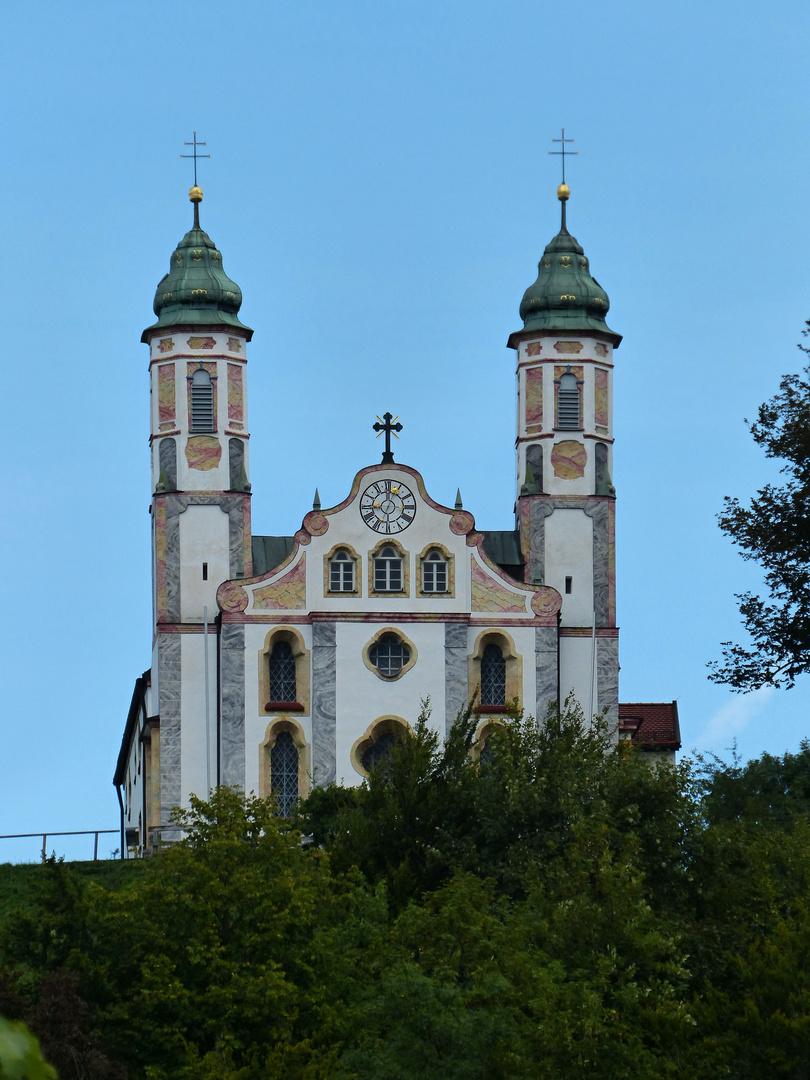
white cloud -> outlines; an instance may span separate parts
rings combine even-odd
[[[698,742],[701,748],[720,753],[729,747],[734,739],[741,735],[755,716],[760,713],[766,704],[776,692],[775,687],[767,686],[743,695],[734,695],[717,709],[707,720],[700,734]]]

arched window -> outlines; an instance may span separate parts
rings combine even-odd
[[[353,592],[355,588],[355,567],[354,560],[346,550],[340,549],[334,555],[329,564],[329,591],[334,592]]]
[[[560,377],[558,391],[557,410],[558,414],[557,421],[557,429],[580,429],[580,387],[576,377],[570,370]]]
[[[401,717],[387,716],[374,721],[360,738],[353,745],[350,756],[353,767],[362,776],[368,776],[373,769],[384,765],[389,760],[394,747],[411,732],[409,726]]]
[[[384,678],[394,678],[398,676],[410,659],[410,650],[407,644],[396,635],[392,633],[386,633],[370,647],[368,655],[371,663]]]
[[[497,644],[490,643],[485,646],[481,659],[481,706],[506,706],[506,662],[501,649]]]
[[[279,640],[274,643],[268,662],[269,670],[269,694],[271,702],[278,704],[288,704],[296,702],[296,668],[294,655],[290,643],[285,640]]]
[[[422,562],[422,591],[428,593],[445,593],[448,589],[448,564],[441,552],[434,549],[429,552]]]
[[[372,769],[377,767],[388,759],[396,742],[396,737],[393,731],[384,731],[374,739],[361,756],[361,764],[366,773],[370,773]]]
[[[392,545],[387,545],[381,549],[374,559],[374,591],[379,592],[398,592],[403,590],[403,559]]]
[[[299,751],[289,731],[284,730],[279,732],[270,751],[270,765],[271,791],[277,803],[276,813],[280,816],[289,816],[297,802],[299,793]]]
[[[201,366],[193,374],[191,378],[190,399],[190,428],[191,432],[214,431],[214,386],[210,374]]]

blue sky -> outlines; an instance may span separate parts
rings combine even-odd
[[[355,471],[378,457],[370,423],[388,408],[406,424],[396,456],[423,472],[430,494],[446,503],[460,490],[481,527],[510,528],[514,491],[514,360],[505,343],[544,246],[558,228],[559,159],[547,156],[562,125],[575,140],[568,222],[611,300],[610,325],[625,337],[616,359],[614,480],[618,491],[618,588],[623,700],[679,700],[685,747],[724,754],[736,736],[743,757],[795,748],[807,731],[808,683],[740,698],[707,682],[705,663],[740,632],[733,592],[759,586],[756,568],[742,562],[715,524],[724,494],[748,495],[778,473],[754,446],[743,421],[803,359],[795,347],[810,311],[807,3],[562,4],[499,1],[193,4],[33,3],[3,8],[0,200],[6,313],[4,503],[0,526],[4,690],[0,727],[0,832],[116,827],[117,805],[111,778],[134,679],[150,663],[148,360],[139,338],[173,247],[189,226],[190,165],[178,156],[195,128],[213,156],[201,164],[202,220],[244,293],[243,319],[256,330],[249,367],[254,530],[273,534],[295,531],[318,485],[324,506],[344,498]],[[25,857],[31,849],[1,841],[0,859]]]

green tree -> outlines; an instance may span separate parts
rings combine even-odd
[[[766,685],[792,688],[797,677],[810,669],[810,366],[801,373],[784,376],[777,395],[759,407],[757,419],[749,426],[755,442],[765,450],[766,456],[784,462],[781,471],[786,478],[784,485],[765,485],[746,507],[736,498],[726,497],[723,511],[719,516],[720,528],[740,550],[742,557],[761,564],[768,592],[768,600],[749,592],[737,595],[743,623],[753,642],[752,646],[723,642],[723,660],[710,662],[710,678],[743,693]],[[810,352],[810,347],[799,345],[804,352]]]

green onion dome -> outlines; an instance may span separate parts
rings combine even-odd
[[[189,191],[189,197],[194,205],[194,220],[192,229],[181,240],[171,258],[170,270],[157,287],[153,307],[158,321],[145,330],[142,339],[145,343],[154,331],[179,325],[215,327],[221,325],[251,332],[239,319],[238,315],[242,302],[242,291],[224,272],[221,254],[206,232],[201,229],[199,221],[199,203],[202,199],[202,190],[196,186]]]
[[[568,185],[562,184],[558,190],[562,210],[560,231],[546,247],[539,263],[537,280],[524,293],[519,312],[524,322],[524,331],[598,331],[611,336],[617,345],[622,338],[608,327],[605,320],[610,304],[607,294],[590,273],[588,260],[582,247],[566,228],[566,203],[569,193]]]

